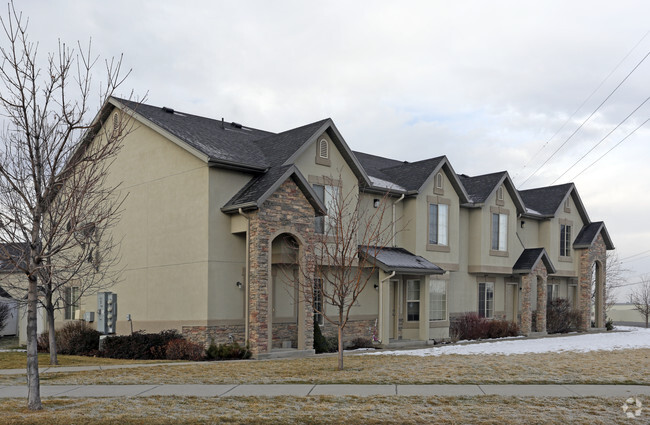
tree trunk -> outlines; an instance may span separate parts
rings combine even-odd
[[[49,347],[50,357],[50,365],[58,365],[57,349],[57,345],[55,331],[54,310],[54,306],[52,302],[52,296],[51,292],[46,295],[46,306],[48,326]]]
[[[28,394],[28,408],[31,410],[41,410],[42,406],[40,394],[40,383],[38,367],[37,334],[37,319],[38,297],[38,290],[37,279],[35,275],[31,275],[29,278],[28,303],[27,320],[27,372]]]
[[[339,306],[339,311],[338,334],[338,370],[343,370],[344,367],[343,362],[343,329],[344,325],[343,320],[343,308]]]

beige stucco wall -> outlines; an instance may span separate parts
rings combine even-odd
[[[136,123],[134,130],[124,141],[122,149],[110,169],[108,185],[120,183],[122,194],[126,196],[121,220],[113,232],[115,240],[121,240],[121,260],[119,267],[123,268],[123,280],[108,290],[118,294],[118,333],[130,330],[125,314],[131,314],[134,329],[153,331],[172,328],[180,329],[182,323],[205,323],[208,315],[208,252],[209,211],[208,206],[209,170],[206,163],[141,123]],[[82,299],[81,310],[96,311],[96,294]]]
[[[549,225],[544,229],[548,232],[546,237],[548,245],[544,245],[557,270],[556,276],[568,276],[577,277],[579,272],[579,260],[580,252],[571,248],[571,254],[570,258],[564,257],[560,257],[560,235],[561,223],[569,221],[572,227],[571,232],[571,245],[584,225],[584,223],[575,205],[573,198],[569,195],[569,212],[565,211],[564,205],[560,206],[554,218],[550,220]]]

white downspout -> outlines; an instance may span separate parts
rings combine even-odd
[[[245,267],[245,281],[244,285],[245,289],[245,336],[244,343],[247,344],[249,340],[249,262],[250,240],[250,217],[244,213],[242,208],[239,208],[237,212],[247,220],[246,242]]]
[[[396,234],[396,229],[395,225],[396,221],[395,217],[396,213],[396,209],[395,205],[404,199],[405,195],[406,194],[402,194],[400,198],[393,202],[392,207],[392,239],[391,243],[394,248],[396,246],[395,242]]]

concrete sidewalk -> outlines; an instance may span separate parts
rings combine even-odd
[[[613,397],[623,397],[643,395],[650,396],[650,386],[642,385],[394,385],[300,384],[233,385],[41,385],[41,398],[58,397],[82,398],[87,397],[128,397],[173,396],[216,397],[277,396],[359,396],[363,397],[380,396],[469,396],[492,395],[534,397],[588,397],[592,396]],[[27,386],[0,386],[0,398],[27,398]]]

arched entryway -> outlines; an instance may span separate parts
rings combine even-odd
[[[273,349],[280,349],[299,348],[299,311],[300,301],[299,294],[300,270],[299,266],[300,252],[300,245],[296,237],[289,233],[282,233],[274,238],[271,245],[271,287],[269,291],[269,304],[272,310],[268,316],[269,325],[269,346]]]

